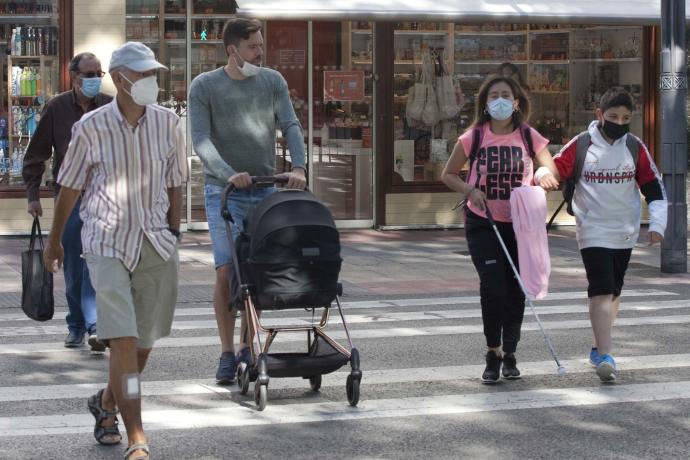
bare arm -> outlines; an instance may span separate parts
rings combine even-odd
[[[52,272],[56,272],[62,265],[64,253],[61,243],[62,236],[65,225],[75,205],[81,194],[81,190],[73,189],[64,186],[61,187],[56,201],[53,220],[51,229],[47,243],[45,247],[43,256],[46,269]]]
[[[180,226],[182,203],[182,186],[169,188],[167,190],[170,205],[167,217],[168,219],[168,224],[169,228],[179,231]]]
[[[468,160],[461,142],[457,141],[452,153],[442,173],[442,181],[451,189],[457,192],[464,194],[472,204],[484,210],[486,200],[485,195],[482,191],[475,187],[473,187],[460,178],[458,174]]]

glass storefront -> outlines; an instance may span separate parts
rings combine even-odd
[[[427,23],[400,23],[395,26],[394,120],[395,146],[393,184],[437,182],[457,136],[466,130],[474,119],[476,95],[481,84],[488,75],[498,73],[515,78],[527,89],[532,106],[530,124],[550,140],[550,150],[555,152],[574,135],[584,130],[593,118],[596,102],[606,89],[613,86],[623,86],[633,94],[637,105],[631,131],[643,135],[643,82],[642,27],[594,27],[561,25],[557,26],[498,23],[490,25],[474,25]]]
[[[467,129],[474,119],[476,93],[487,75],[499,72],[519,80],[527,90],[532,104],[530,123],[549,140],[552,153],[585,128],[594,117],[595,103],[608,87],[619,85],[631,91],[636,101],[632,132],[643,136],[645,103],[643,27],[492,23],[478,24],[419,22],[395,23],[392,38],[393,75],[378,75],[384,84],[377,86],[393,93],[392,114],[376,119],[392,124],[393,142],[385,157],[385,171],[374,172],[375,158],[374,141],[378,128],[374,124],[374,23],[366,21],[289,21],[271,20],[264,22],[265,65],[280,72],[286,78],[293,105],[303,127],[307,151],[311,190],[329,206],[337,220],[374,224],[375,177],[391,179],[377,182],[378,194],[420,190],[445,192],[439,177],[458,136]],[[161,76],[162,95],[159,102],[176,110],[182,117],[186,116],[186,96],[191,80],[198,74],[227,64],[222,42],[222,24],[232,16],[227,2],[187,0],[127,0],[127,38],[149,43],[172,72]],[[188,228],[203,228],[203,170],[190,145],[191,182],[187,188],[186,215]],[[277,172],[289,170],[290,155],[279,132],[276,141]]]
[[[307,21],[266,21],[263,28],[265,44],[264,65],[280,72],[286,79],[294,109],[303,127],[310,175],[310,188],[331,210],[337,220],[373,222],[373,181],[372,114],[373,100],[372,73],[372,31],[370,25],[360,29],[348,22],[314,22],[311,30]],[[149,45],[171,71],[160,75],[161,94],[158,102],[175,110],[181,117],[186,117],[186,96],[190,82],[199,74],[225,65],[227,61],[222,39],[222,26],[231,17],[230,2],[220,2],[177,0],[165,1],[163,12],[159,0],[127,0],[126,32],[128,40],[141,41]],[[188,228],[204,228],[203,169],[189,142],[191,180],[186,189],[184,219]],[[290,171],[290,154],[281,133],[276,134],[276,172]],[[353,56],[352,42],[367,48],[369,54]],[[310,131],[310,99],[313,120]]]
[[[59,92],[59,59],[58,0],[40,0],[29,2],[0,1],[0,39],[3,43],[3,55],[0,61],[0,135],[0,192],[23,192],[24,186],[21,174],[24,154],[29,141],[35,131],[44,104],[50,97]],[[52,181],[50,164],[48,166],[41,185],[49,185]]]

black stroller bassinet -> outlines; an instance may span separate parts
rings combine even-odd
[[[339,300],[343,288],[338,281],[341,264],[339,235],[330,211],[308,191],[294,190],[281,190],[262,199],[244,226],[244,230],[232,245],[234,273],[240,276],[231,276],[231,307],[246,311],[248,340],[253,364],[247,367],[243,362],[238,368],[237,376],[242,395],[247,393],[250,382],[255,382],[254,399],[260,411],[266,406],[268,377],[301,377],[309,380],[314,392],[320,388],[322,375],[336,371],[349,362],[352,368],[346,382],[347,401],[354,407],[358,402],[361,377],[358,352],[353,346]],[[262,327],[257,310],[309,309],[313,311],[318,308],[323,309],[320,323],[306,326],[274,327]],[[302,353],[269,353],[269,348],[279,332],[304,330],[307,334],[307,351]],[[325,330],[333,301],[337,307],[349,344],[349,350],[327,335]],[[228,238],[231,238],[232,217],[227,209],[228,198],[234,187],[230,185],[225,189],[222,212],[227,228]],[[282,177],[252,177],[254,185],[284,181]]]

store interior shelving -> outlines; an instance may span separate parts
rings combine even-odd
[[[46,101],[59,91],[58,78],[58,0],[42,0],[21,2],[0,0],[0,41],[4,42],[2,59],[0,59],[0,168],[0,190],[20,189],[24,186],[21,174],[24,152],[39,120],[41,111]],[[49,166],[42,185],[51,179]]]
[[[501,63],[510,62],[516,66],[532,102],[531,123],[549,139],[551,151],[556,151],[575,134],[585,129],[594,116],[595,103],[605,88],[620,84],[632,93],[639,108],[642,100],[642,26],[619,26],[613,27],[511,24],[475,25],[440,23],[397,23],[394,32],[394,101],[395,139],[403,138],[403,130],[409,134],[405,121],[405,109],[408,91],[414,84],[419,71],[421,49],[428,48],[438,53],[461,89],[464,97],[464,106],[453,122],[453,129],[443,129],[444,134],[451,131],[452,137],[466,129],[474,119],[476,93],[487,75],[497,72]],[[369,45],[362,37],[371,32],[369,28],[354,28],[351,32],[353,64],[371,65]],[[641,133],[643,118],[638,110],[633,118],[632,131]],[[423,174],[415,172],[415,180],[429,180]],[[421,170],[424,165],[416,164],[415,168]]]

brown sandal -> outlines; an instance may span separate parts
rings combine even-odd
[[[101,389],[98,393],[92,396],[88,400],[88,408],[96,420],[94,431],[94,437],[101,445],[113,445],[121,443],[122,437],[118,428],[118,421],[117,416],[119,412],[117,409],[113,410],[105,410],[102,406],[102,397],[105,389]],[[111,426],[101,426],[101,422],[110,417],[114,417],[116,422]],[[104,439],[109,436],[117,436],[117,440],[108,442],[104,441]]]

